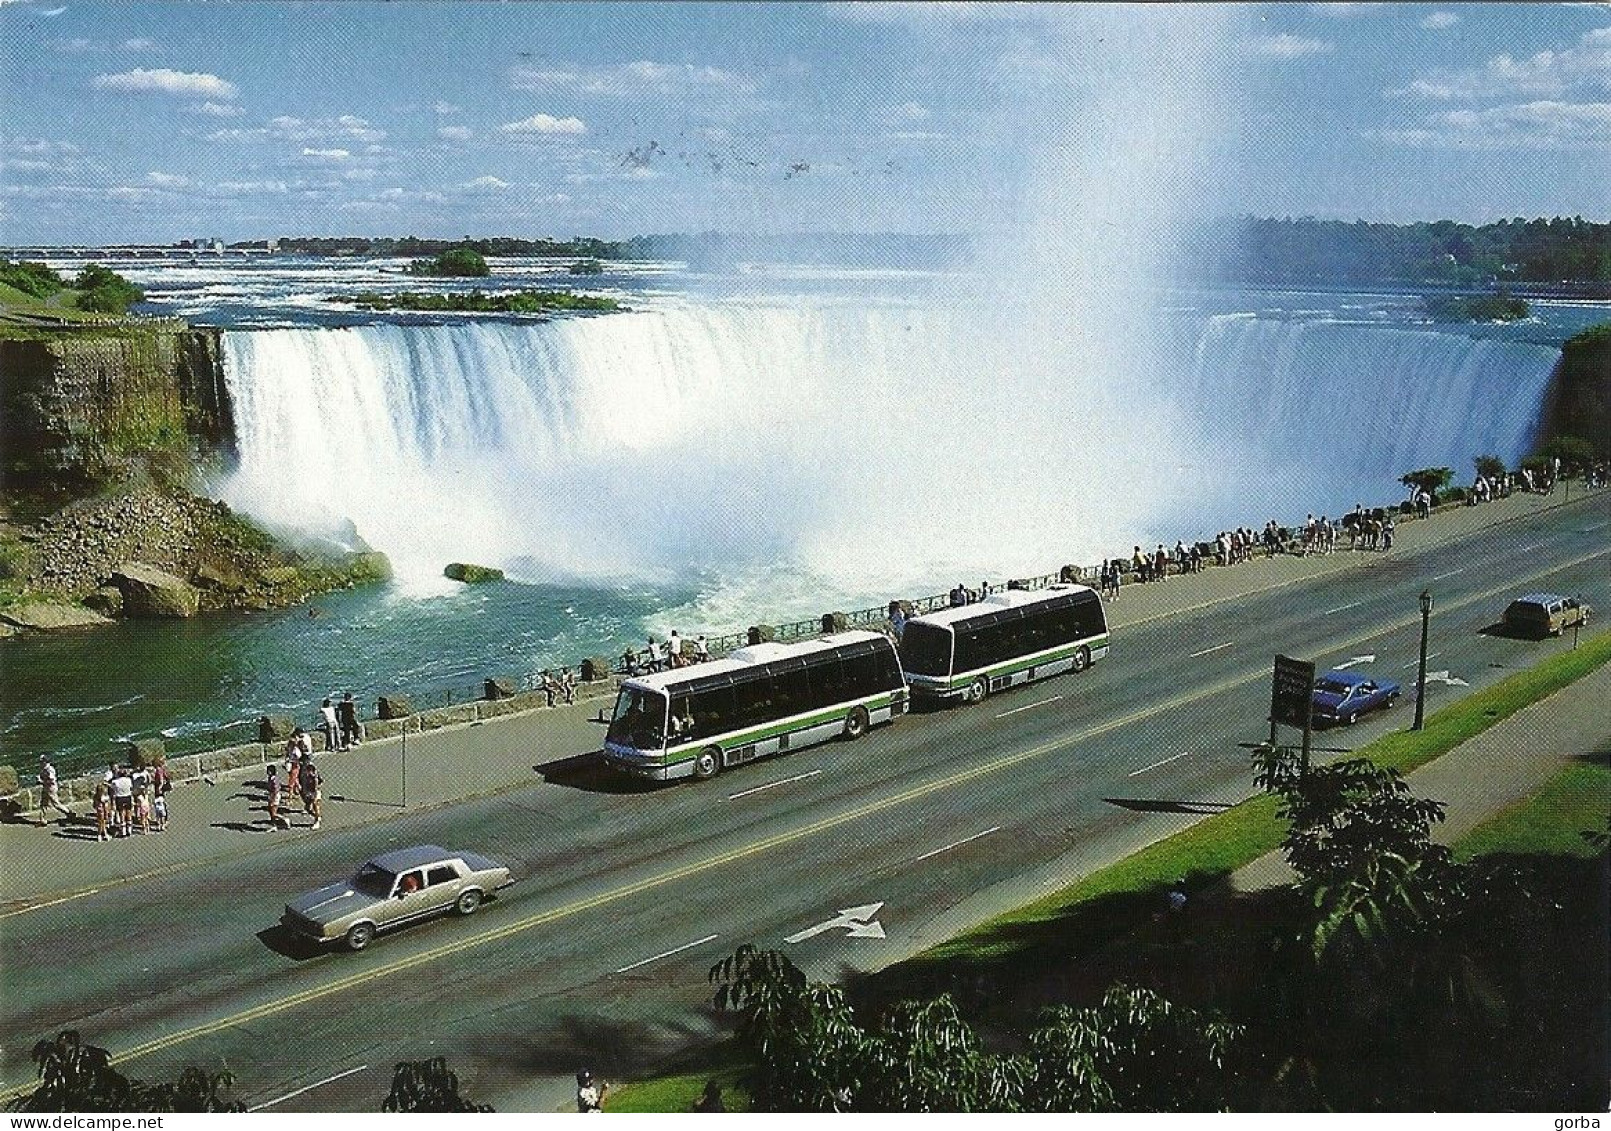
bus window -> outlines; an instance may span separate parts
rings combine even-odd
[[[802,659],[779,662],[772,667],[774,697],[773,710],[778,716],[787,716],[801,713],[813,707],[808,671]]]
[[[809,674],[812,690],[812,708],[823,708],[854,696],[845,678],[842,662],[836,654],[828,653],[819,656],[813,655],[807,659]]]
[[[730,723],[735,729],[758,725],[768,721],[772,714],[772,685],[769,673],[763,669],[758,671],[735,674],[733,687],[734,717]]]
[[[889,690],[904,688],[905,682],[896,650],[892,647],[879,647],[877,654],[880,665],[881,680],[879,685],[880,689]]]
[[[667,701],[663,694],[629,686],[622,689],[605,740],[638,749],[657,749],[663,746]]]
[[[1106,632],[1105,618],[1100,598],[1090,593],[1079,600],[1074,610],[1078,619],[1078,636],[1083,637],[1095,636]]]

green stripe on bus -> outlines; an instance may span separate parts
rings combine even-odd
[[[974,670],[962,676],[953,677],[946,687],[950,691],[969,683],[980,674],[990,677],[1005,674],[1012,674],[1029,668],[1072,657],[1082,646],[1094,650],[1109,645],[1109,636],[1103,635],[1029,658],[1010,661],[987,668]]]
[[[806,729],[839,719],[856,706],[863,706],[871,710],[880,709],[892,705],[895,692],[890,692],[867,700],[855,701],[786,723],[766,725],[751,731],[742,731],[727,737],[697,742],[678,748],[679,756],[668,750],[664,764],[668,767],[694,760],[698,753],[714,744],[725,750],[752,744],[783,734]],[[680,751],[689,751],[685,756],[680,756]]]

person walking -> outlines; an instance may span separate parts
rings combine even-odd
[[[694,662],[701,663],[707,662],[710,658],[709,648],[705,637],[702,633],[696,639],[694,643]]]
[[[281,785],[276,766],[271,763],[266,767],[266,778],[265,782],[267,814],[270,832],[289,827],[289,821],[282,817],[280,813],[282,798]]]
[[[566,704],[574,704],[576,685],[575,678],[568,666],[564,666],[561,670],[559,683],[561,692],[563,693]]]
[[[674,628],[671,632],[667,642],[668,668],[679,668],[683,666],[682,646],[683,642],[678,630]]]
[[[73,820],[73,813],[59,801],[59,779],[56,769],[47,754],[40,754],[38,777],[41,790],[39,808],[41,816],[41,827],[45,824],[45,811],[47,807],[53,808],[62,814],[63,820],[59,823],[68,824]]]
[[[540,674],[539,689],[545,694],[547,707],[551,708],[555,705],[556,695],[559,690],[559,684],[548,669],[543,669]]]
[[[321,776],[310,755],[303,757],[299,775],[299,785],[303,804],[312,818],[311,830],[317,831],[321,826],[322,806],[322,781]]]
[[[120,765],[116,767],[110,786],[113,801],[116,835],[125,838],[132,835],[134,802],[134,784],[129,768]]]
[[[576,1100],[578,1113],[587,1113],[602,1112],[602,1102],[608,1090],[608,1084],[603,1081],[595,1081],[590,1072],[585,1069],[578,1072],[576,1076],[577,1085]]]
[[[109,841],[110,837],[109,829],[112,821],[112,801],[110,785],[104,781],[95,785],[92,795],[92,803],[97,829],[97,839],[101,842]]]

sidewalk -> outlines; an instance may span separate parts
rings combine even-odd
[[[345,828],[534,783],[544,774],[590,772],[580,764],[600,747],[604,728],[593,719],[614,704],[606,697],[367,742],[353,752],[324,752],[316,757],[326,787],[322,830]],[[71,806],[79,818],[73,825],[40,827],[37,811],[0,825],[0,909],[218,859],[244,855],[288,837],[309,836],[308,819],[294,804],[286,807],[296,826],[289,831],[270,832],[263,809],[261,763],[176,785],[169,797],[170,821],[168,832],[100,843],[82,802]],[[1480,506],[1447,510],[1426,521],[1404,522],[1392,553],[1336,551],[1330,555],[1263,559],[1144,585],[1126,585],[1119,600],[1108,605],[1110,623],[1118,629],[1432,547],[1487,526],[1501,536],[1504,522],[1566,504],[1560,492],[1553,496],[1517,495]],[[1498,788],[1510,779],[1498,773],[1494,806],[1527,792]],[[402,808],[405,743],[407,766],[407,809]],[[1455,751],[1419,773],[1428,773],[1454,757]],[[280,750],[265,747],[266,756],[278,762]],[[1594,683],[1604,703],[1606,683]],[[1573,507],[1587,496],[1574,490]]]
[[[1531,795],[1574,758],[1611,752],[1611,718],[1604,706],[1611,701],[1611,665],[1606,665],[1540,702],[1531,705],[1409,774],[1406,779],[1413,795],[1444,802],[1447,819],[1433,828],[1433,841],[1449,845],[1497,813]],[[1273,851],[1233,872],[1230,882],[1233,891],[1247,892],[1289,883],[1296,878],[1279,851]]]

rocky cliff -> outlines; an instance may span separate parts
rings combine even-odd
[[[199,455],[227,449],[233,430],[217,332],[165,321],[57,331],[49,334],[0,332],[0,446],[4,452],[4,482],[7,493],[77,493],[120,480],[135,463],[166,459],[180,467]]]

